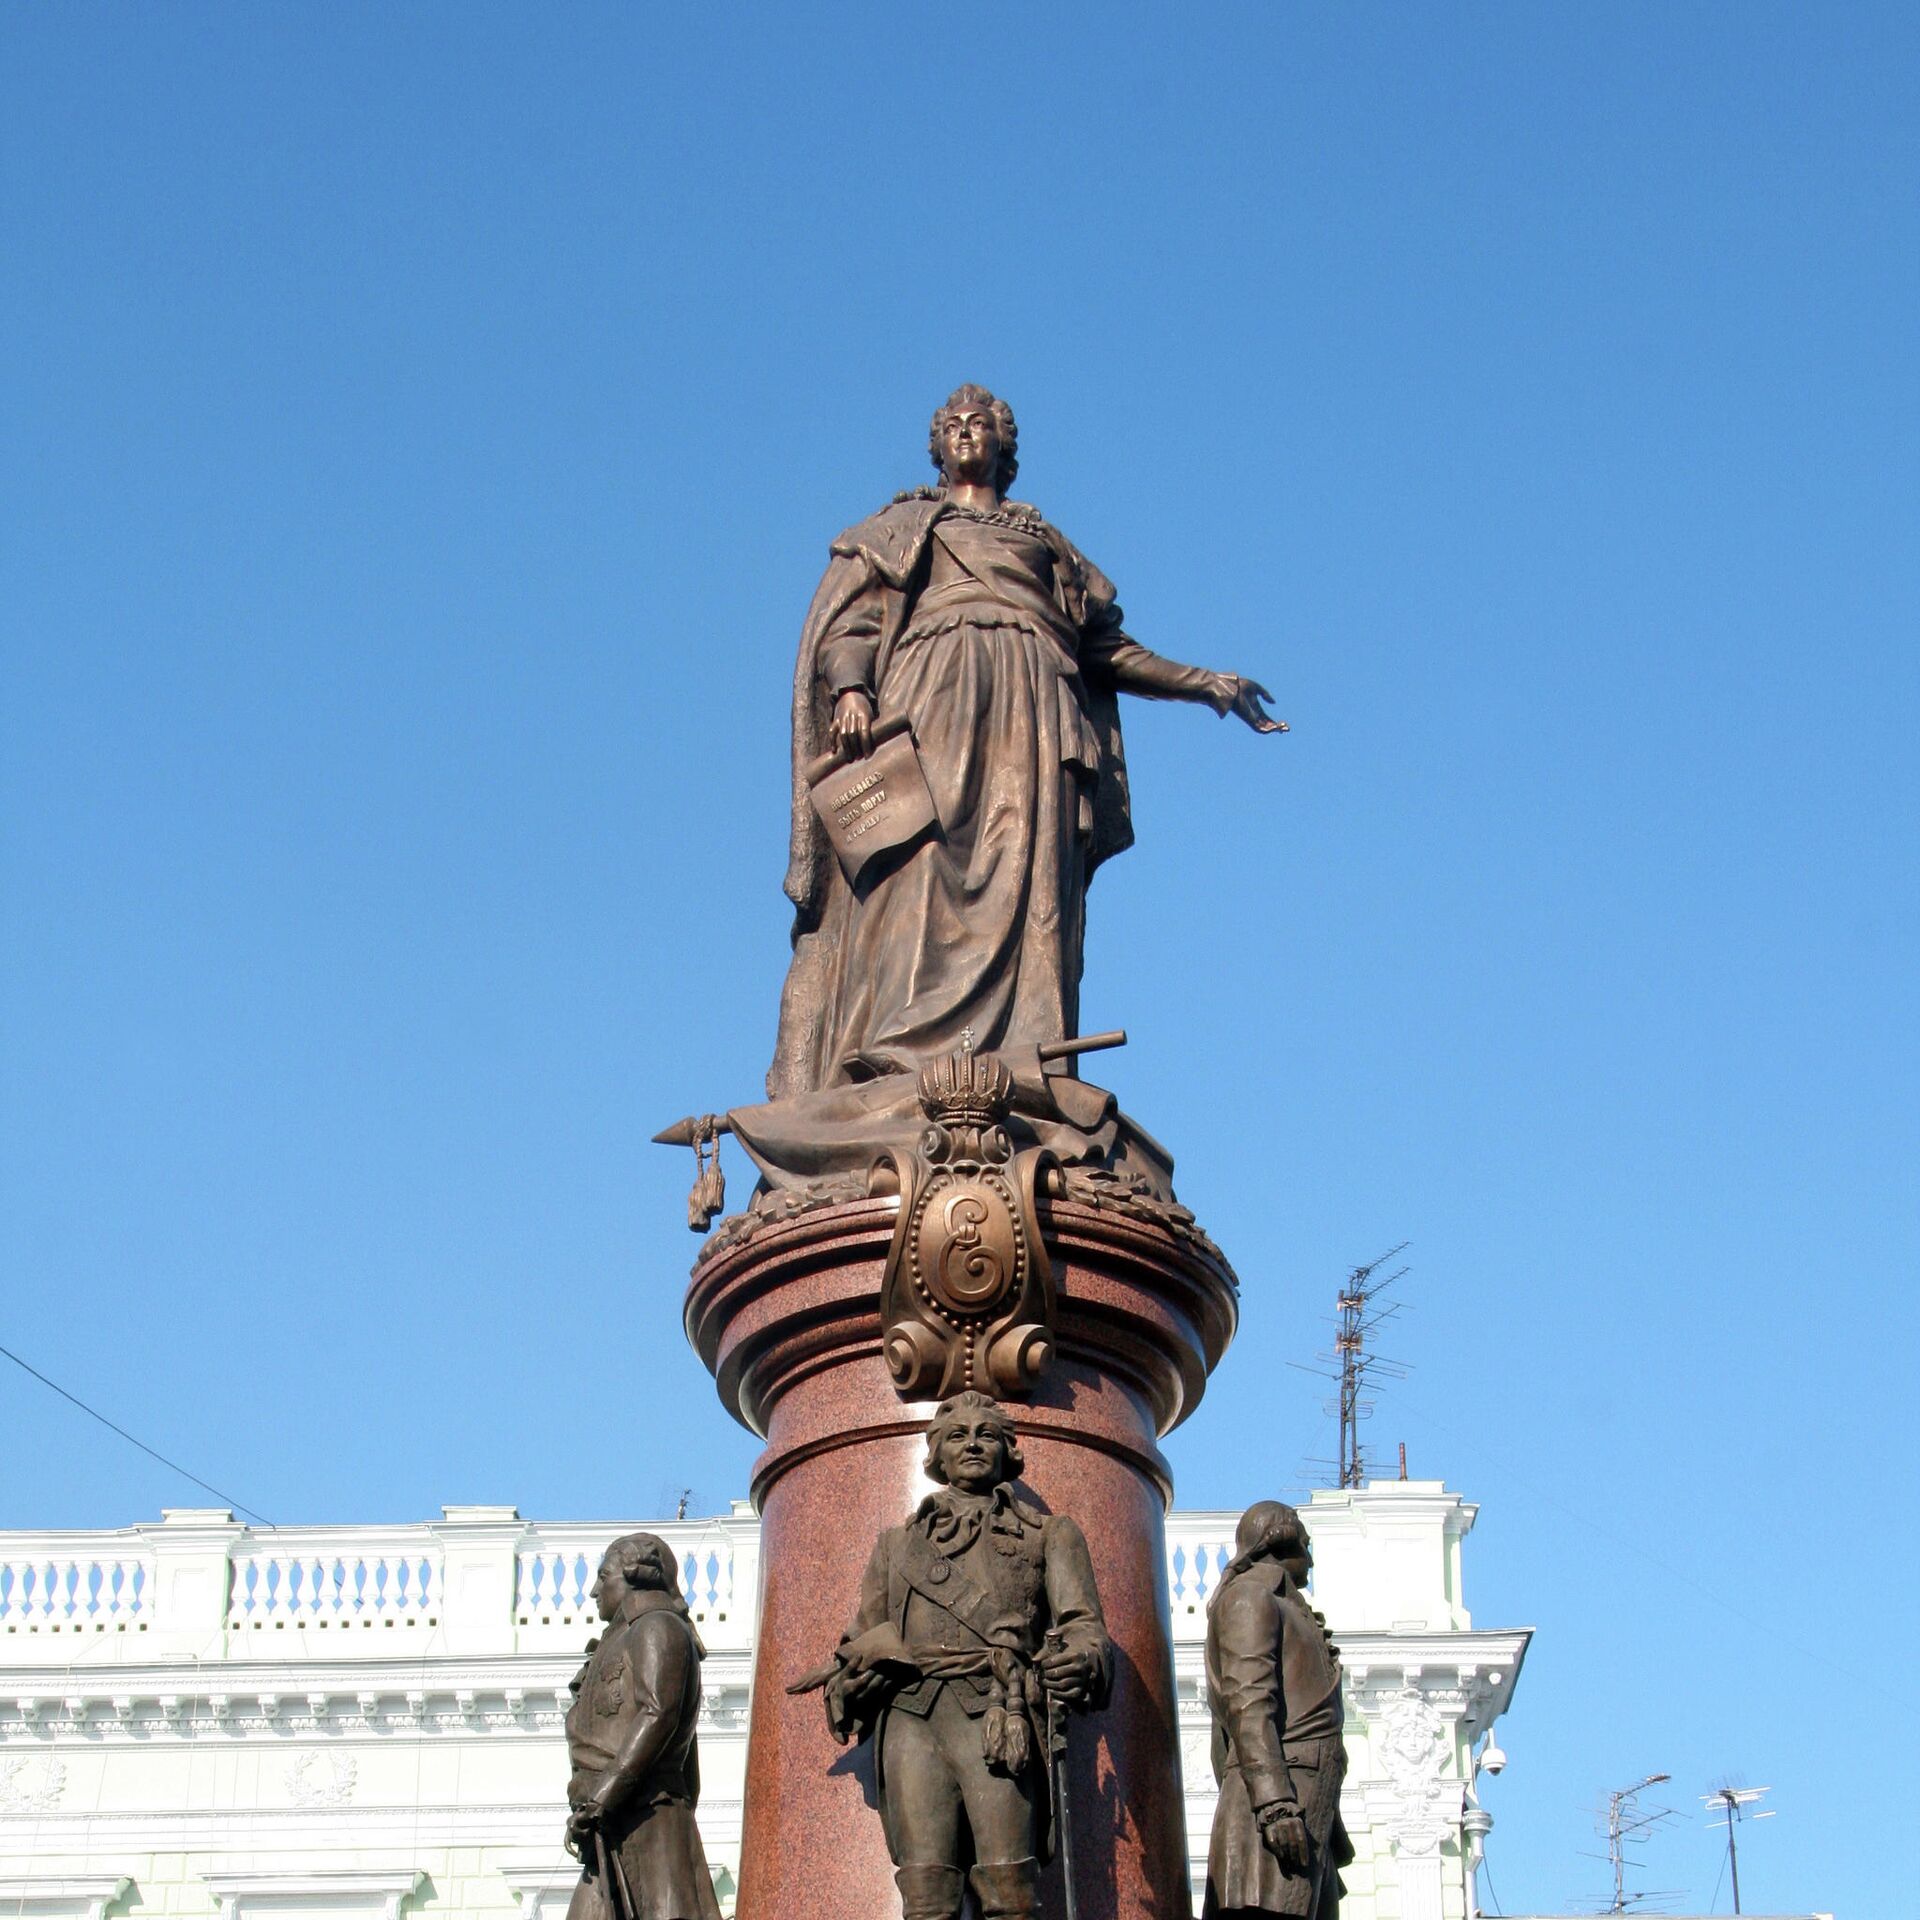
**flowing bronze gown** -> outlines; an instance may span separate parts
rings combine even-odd
[[[794,836],[786,888],[796,907],[794,944],[768,1092],[777,1101],[913,1069],[970,1043],[978,1051],[1056,1041],[1077,1035],[1087,886],[1097,865],[1132,842],[1117,692],[1220,704],[1220,676],[1160,659],[1126,635],[1111,583],[1035,510],[1018,502],[982,512],[934,493],[904,498],[839,536],[802,634],[794,691]],[[869,694],[881,719],[908,718],[938,817],[937,835],[867,870],[854,890],[839,871],[810,806],[802,770],[825,749],[835,699],[852,688]]]
[[[955,1051],[969,1033],[975,1048],[1059,1038],[1076,1031],[1093,790],[1101,767],[1101,745],[1084,709],[1078,633],[1054,595],[1054,552],[1037,531],[951,513],[931,530],[925,587],[873,675],[879,717],[907,716],[937,811],[940,834],[880,871],[852,901],[827,1018],[827,1054],[840,1077],[858,1077]],[[855,603],[851,646],[830,641],[822,655],[832,668],[857,671],[864,607]]]

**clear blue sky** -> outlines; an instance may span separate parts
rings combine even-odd
[[[994,384],[1020,411],[1021,488],[1115,576],[1136,634],[1173,655],[1257,673],[1296,731],[1267,742],[1188,709],[1130,709],[1140,844],[1094,888],[1085,1014],[1135,1035],[1106,1077],[1181,1160],[1181,1188],[1243,1274],[1244,1331],[1173,1455],[1184,1504],[1231,1505],[1304,1484],[1333,1441],[1309,1360],[1344,1268],[1405,1237],[1415,1264],[1374,1436],[1482,1503],[1467,1594],[1482,1623],[1539,1628],[1494,1786],[1493,1894],[1511,1912],[1600,1894],[1589,1809],[1605,1788],[1663,1769],[1687,1818],[1653,1846],[1648,1881],[1705,1908],[1720,1860],[1693,1798],[1731,1772],[1776,1790],[1743,1864],[1749,1906],[1892,1914],[1908,1906],[1913,1763],[1915,1205],[1920,28],[1909,6],[804,8],[12,6],[0,26],[0,520],[4,1343],[276,1520],[407,1518],[482,1499],[546,1517],[655,1515],[682,1485],[708,1510],[743,1490],[751,1454],[680,1337],[686,1159],[646,1144],[667,1119],[755,1093],[783,971],[786,690],[796,629],[832,532],[923,477],[926,414],[963,377]],[[2,1525],[123,1525],[204,1498],[5,1367]]]

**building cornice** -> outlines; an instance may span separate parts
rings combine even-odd
[[[0,1908],[16,1916],[71,1916],[71,1920],[102,1920],[106,1908],[124,1897],[133,1883],[125,1874],[83,1875],[56,1873],[44,1875],[32,1874],[0,1877]]]
[[[358,1866],[288,1869],[222,1868],[215,1864],[199,1875],[219,1902],[223,1920],[246,1920],[254,1914],[288,1915],[379,1911],[383,1920],[398,1920],[400,1905],[419,1891],[427,1875],[418,1867],[373,1868]]]

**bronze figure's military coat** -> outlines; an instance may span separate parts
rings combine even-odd
[[[1094,1657],[1100,1674],[1090,1706],[1103,1706],[1110,1681],[1110,1650],[1083,1534],[1072,1519],[1044,1516],[1001,1486],[984,1502],[946,1491],[927,1497],[910,1521],[881,1535],[863,1578],[858,1612],[848,1632],[849,1648],[899,1645],[913,1674],[866,1713],[830,1705],[843,1731],[877,1736],[877,1783],[890,1849],[898,1863],[919,1859],[912,1826],[925,1775],[956,1776],[969,1812],[986,1813],[995,1830],[973,1833],[973,1849],[981,1862],[1050,1856],[1044,1700],[1032,1663],[1048,1634]],[[990,1767],[986,1754],[988,1715],[996,1711],[1027,1719],[1027,1764],[1016,1769]]]
[[[1054,1850],[1051,1756],[1064,1748],[1067,1711],[1103,1708],[1111,1690],[1112,1656],[1085,1538],[1073,1520],[1042,1513],[1010,1492],[1024,1465],[1010,1419],[999,1405],[974,1389],[942,1401],[929,1425],[926,1473],[940,1485],[904,1524],[882,1532],[863,1575],[857,1611],[831,1662],[788,1687],[793,1694],[824,1686],[828,1721],[836,1738],[875,1742],[877,1800],[906,1920],[957,1920],[969,1878],[981,1920],[1031,1920],[1036,1910],[1038,1864]]]
[[[1210,1605],[1204,1662],[1213,1723],[1212,1764],[1219,1791],[1210,1844],[1205,1916],[1255,1911],[1328,1920],[1338,1910],[1339,1868],[1353,1856],[1338,1808],[1345,1767],[1341,1662],[1322,1619],[1277,1559],[1262,1558],[1228,1575]],[[1296,1804],[1308,1836],[1309,1858],[1304,1872],[1285,1867],[1262,1835],[1258,1812],[1277,1803]]]
[[[616,1773],[626,1789],[599,1827],[613,1886],[598,1881],[595,1853],[586,1853],[587,1870],[569,1911],[569,1920],[719,1920],[719,1910],[695,1817],[699,1788],[696,1730],[701,1694],[700,1667],[703,1650],[686,1612],[664,1593],[638,1593],[625,1603],[630,1615],[614,1621],[595,1645],[575,1684],[577,1696],[565,1719],[570,1763],[569,1801],[576,1809],[589,1804]]]

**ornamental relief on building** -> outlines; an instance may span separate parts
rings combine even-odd
[[[314,1751],[297,1757],[287,1765],[283,1776],[287,1792],[294,1805],[305,1808],[328,1808],[344,1806],[350,1800],[357,1776],[357,1760],[338,1754],[324,1756]]]
[[[1417,1688],[1407,1686],[1388,1696],[1380,1707],[1373,1731],[1373,1746],[1381,1771],[1403,1799],[1425,1800],[1437,1796],[1449,1745],[1447,1723]]]
[[[66,1780],[66,1769],[63,1763],[49,1758],[22,1756],[8,1760],[0,1760],[0,1808],[11,1813],[40,1813],[53,1810],[62,1798]]]

